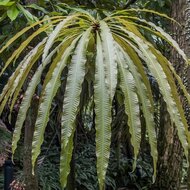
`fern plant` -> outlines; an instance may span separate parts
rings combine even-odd
[[[21,134],[21,130],[24,122],[34,94],[39,84],[43,84],[41,91],[33,141],[32,156],[33,167],[40,153],[40,148],[43,142],[45,129],[49,118],[52,102],[57,92],[61,85],[63,74],[66,79],[66,85],[63,96],[63,105],[61,119],[61,141],[60,178],[62,186],[65,187],[67,182],[67,178],[70,171],[70,163],[72,155],[73,145],[73,137],[75,132],[77,115],[84,105],[92,101],[95,105],[90,107],[95,111],[96,145],[97,170],[99,185],[99,189],[104,189],[106,171],[110,153],[111,136],[112,114],[112,107],[113,99],[117,99],[117,94],[122,95],[122,99],[127,117],[127,123],[131,136],[131,143],[134,149],[134,161],[133,168],[135,168],[141,140],[141,129],[140,112],[142,111],[146,124],[146,128],[153,160],[154,178],[156,174],[157,152],[157,143],[153,113],[153,99],[148,74],[153,76],[157,81],[161,93],[166,103],[172,122],[177,128],[179,137],[186,157],[188,156],[188,152],[189,136],[187,123],[174,80],[177,80],[187,99],[190,103],[190,97],[176,72],[169,61],[148,41],[142,36],[141,29],[142,29],[165,40],[174,47],[188,65],[188,59],[184,53],[173,39],[159,27],[154,24],[139,17],[137,13],[142,12],[152,13],[167,18],[169,17],[150,10],[138,10],[132,9],[115,12],[101,19],[98,14],[91,14],[86,11],[77,9],[68,16],[56,16],[36,22],[25,28],[18,33],[5,44],[0,51],[1,54],[7,48],[16,40],[31,29],[37,28],[20,46],[5,63],[0,73],[2,75],[6,68],[16,61],[21,54],[31,42],[36,37],[43,33],[47,34],[41,42],[28,53],[18,65],[16,69],[9,79],[0,96],[0,115],[8,101],[11,112],[24,83],[31,70],[35,71],[29,83],[20,106],[13,136],[12,147],[12,151],[14,155]],[[89,90],[89,98],[85,101],[81,101]],[[45,76],[45,80],[41,80],[41,75]],[[88,84],[85,89],[83,87],[84,83]]]

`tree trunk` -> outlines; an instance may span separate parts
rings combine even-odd
[[[34,176],[33,174],[32,176],[32,163],[31,159],[32,141],[33,135],[35,123],[36,115],[37,102],[38,101],[34,100],[33,101],[31,108],[28,112],[28,114],[25,123],[25,128],[24,145],[24,150],[23,161],[24,175],[26,187],[26,190],[38,190],[38,182],[36,174],[36,171]]]
[[[31,107],[28,112],[26,118],[24,128],[25,126],[24,139],[24,149],[23,164],[24,180],[26,185],[25,190],[38,190],[38,180],[36,171],[37,167],[35,167],[34,176],[32,173],[32,153],[31,155],[32,147],[32,143],[34,130],[37,113],[38,104],[38,100],[35,98],[33,98],[31,105]],[[25,0],[26,5],[32,4],[36,4],[37,2],[37,0]],[[30,10],[31,13],[33,13],[33,10]]]
[[[176,19],[182,26],[183,27],[174,28],[174,32],[175,36],[178,40],[178,42],[185,52],[188,58],[190,58],[190,1],[188,0],[177,0],[173,3],[172,10],[174,19]],[[183,63],[178,58],[176,59],[180,61],[178,62],[180,63],[176,64],[176,69],[182,78],[185,85],[189,93],[190,93],[190,67],[186,68],[185,67]],[[190,125],[190,108],[186,100],[182,97],[181,98],[183,102],[183,106],[185,109],[185,113],[188,123],[189,127]],[[188,189],[190,190],[190,169],[189,167],[188,172],[187,181]],[[189,153],[189,163],[190,161],[190,151]]]
[[[165,104],[161,106],[162,108],[161,113],[163,114],[161,120],[161,125],[159,131],[158,138],[158,142],[162,142],[158,146],[158,152],[159,152],[157,176],[155,184],[153,189],[159,189],[176,190],[180,189],[181,176],[183,157],[183,151],[177,135],[177,131],[175,127],[170,122],[169,114],[167,113]],[[181,24],[181,27],[176,24],[172,25],[172,31],[174,39],[178,42],[180,46],[185,52],[189,57],[190,51],[189,41],[190,39],[190,23],[188,20],[190,13],[190,2],[187,0],[174,0],[172,4],[171,16]],[[178,55],[177,55],[176,51],[172,51],[172,55],[171,60],[177,72],[180,76],[184,78],[184,74],[190,72],[190,71],[186,70],[184,72],[184,64],[182,58]]]
[[[160,127],[158,135],[158,147],[158,164],[156,181],[152,189],[156,189],[160,190],[164,189],[171,190],[178,190],[180,186],[181,176],[182,159],[183,157],[182,148],[177,135],[177,131],[175,127],[176,126],[172,126],[169,115],[166,109],[166,104],[163,102],[161,106],[161,114],[162,112]]]

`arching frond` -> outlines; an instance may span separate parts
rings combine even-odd
[[[70,16],[66,18],[57,25],[53,31],[49,36],[46,44],[44,50],[42,57],[42,61],[44,61],[45,57],[47,56],[50,49],[55,41],[55,40],[64,26],[71,20],[73,19],[73,17],[79,16],[77,15],[73,15],[71,16]]]
[[[40,55],[41,57],[43,46],[44,48],[44,43],[46,42],[46,38],[35,48],[34,49],[34,53],[33,51],[31,57],[31,58],[29,57],[24,63],[21,68],[18,76],[17,76],[13,85],[13,88],[11,90],[10,98],[12,98],[11,102],[10,111],[11,113],[13,109],[13,108],[18,97],[20,91],[24,83],[25,82],[28,75],[34,65],[39,59]],[[34,56],[32,56],[32,55],[36,55]]]
[[[15,39],[16,40],[28,31],[36,26],[41,24],[46,21],[55,20],[53,19],[58,19],[59,22],[61,18],[64,18],[64,16],[55,16],[53,17],[47,18],[40,21],[38,21],[32,24],[31,25],[24,28],[14,36],[8,40],[8,42],[0,49],[0,53],[1,53],[13,43],[14,43]],[[50,23],[51,25],[51,22]]]
[[[45,39],[41,42],[28,54],[26,56],[9,79],[2,92],[0,96],[0,102],[2,102],[0,109],[0,114],[1,114],[4,108],[5,104],[8,100],[15,92],[16,89],[17,93],[16,91],[17,96],[19,92],[21,88],[21,87],[24,82],[27,75],[33,65],[39,57],[40,55],[40,49],[42,49],[46,39]],[[12,86],[12,88],[9,87]],[[21,79],[22,77],[22,81]],[[28,72],[27,71],[28,69]]]
[[[71,157],[73,146],[71,146],[73,142],[72,142],[75,129],[76,115],[77,117],[79,102],[80,104],[80,96],[85,73],[86,53],[89,40],[90,36],[91,28],[88,29],[88,30],[84,32],[76,47],[72,57],[71,64],[69,65],[69,69],[67,79],[67,86],[65,92],[65,94],[63,106],[63,110],[61,128],[61,135],[62,133],[61,140],[62,145],[61,148],[61,155],[60,162],[62,167],[60,170],[60,178],[62,186],[65,187],[66,185],[66,180],[70,170],[70,165]]]
[[[12,150],[13,156],[16,149],[18,141],[20,138],[21,130],[26,117],[27,112],[30,106],[32,98],[35,92],[36,88],[40,82],[40,80],[42,73],[47,65],[52,61],[52,58],[59,49],[60,54],[57,55],[52,63],[52,65],[54,65],[58,63],[61,58],[62,52],[64,51],[65,47],[65,42],[67,45],[67,39],[68,41],[67,37],[66,39],[62,41],[62,43],[57,46],[46,58],[40,66],[39,64],[39,66],[31,80],[22,100],[18,114],[18,118],[15,125],[15,129],[13,135],[12,146]],[[47,77],[45,78],[48,78],[48,81],[51,79]],[[46,85],[46,79],[45,81],[45,87]],[[48,74],[47,75],[48,77]]]
[[[101,33],[100,33],[102,41],[103,52],[105,61],[104,63],[106,68],[106,80],[108,80],[109,90],[111,98],[111,100],[112,100],[114,96],[117,83],[117,69],[116,58],[116,54],[114,42],[111,32],[107,24],[103,21],[101,21],[100,24]]]
[[[48,63],[50,63],[52,57],[56,51],[55,49],[53,52],[51,52],[44,62],[42,66],[42,63],[38,68],[31,80],[25,93],[22,101],[20,107],[18,114],[18,118],[16,122],[14,131],[12,141],[12,152],[13,156],[17,147],[17,144],[20,138],[21,132],[22,127],[26,117],[28,109],[29,109],[33,95],[34,95],[36,88],[40,81],[41,73],[42,75],[43,70]]]
[[[23,42],[22,43],[19,47],[19,48],[15,50],[9,59],[7,60],[0,73],[0,77],[2,74],[9,65],[15,61],[16,61],[19,56],[28,45],[34,38],[43,32],[47,30],[50,26],[51,25],[48,24],[44,25],[44,26],[40,28],[36,31]],[[57,21],[52,21],[54,24],[58,22],[59,21],[61,20],[55,20]]]
[[[137,13],[135,12],[144,13],[142,12],[146,13],[150,13],[161,17],[161,18],[165,18],[175,23],[179,24],[176,20],[170,17],[165,14],[152,10],[148,9],[142,9],[134,8],[136,9],[132,8],[130,9],[123,10],[119,11],[114,12],[116,13],[111,14],[111,16],[107,18],[109,19],[110,17],[113,18],[114,18],[114,15],[120,15],[120,16],[124,15],[128,14],[126,15],[131,15],[131,13]]]
[[[61,132],[63,140],[64,147],[66,147],[69,139],[71,135],[72,129],[75,125],[75,121],[76,115],[78,111],[78,108],[80,100],[79,97],[80,97],[81,89],[85,74],[86,53],[87,47],[89,40],[91,29],[90,27],[82,36],[74,52],[69,69],[67,80],[67,84],[64,97],[63,111],[62,120],[62,125],[61,123],[62,128],[62,132]]]
[[[148,46],[145,41],[144,41],[137,36],[130,32],[127,32],[132,39],[137,43],[144,56],[145,59],[143,60],[146,62],[149,69],[153,75],[156,79],[158,83],[159,87],[164,99],[167,104],[167,108],[172,120],[175,124],[177,126],[179,138],[182,144],[186,157],[187,159],[188,157],[188,147],[187,138],[186,138],[184,126],[181,120],[181,117],[178,109],[177,108],[176,103],[172,97],[171,88],[170,84],[168,82],[167,77],[165,73],[159,63],[156,56],[153,54]]]
[[[136,87],[135,80],[133,76],[129,70],[128,61],[130,61],[126,59],[127,55],[124,57],[123,53],[120,48],[118,48],[117,59],[119,69],[120,81],[120,86],[122,91],[124,95],[124,99],[125,111],[128,117],[128,121],[129,131],[131,135],[131,143],[134,149],[134,158],[133,171],[136,167],[136,162],[140,147],[141,137],[141,132],[140,113],[139,102],[138,97],[136,91]]]
[[[103,52],[103,46],[101,42],[99,34],[97,32],[97,37],[96,58],[96,62],[95,81],[94,88],[95,94],[94,92],[95,111],[96,117],[95,115],[96,133],[96,145],[97,167],[97,171],[100,189],[104,189],[106,172],[108,165],[110,151],[111,139],[111,107],[112,107],[110,94],[108,93],[109,87],[109,80],[107,80],[106,69]]]
[[[184,126],[184,128],[187,139],[188,144],[190,145],[190,134],[188,129],[188,125],[183,108],[179,96],[177,89],[177,85],[175,83],[174,76],[173,78],[173,73],[171,69],[173,68],[167,59],[159,52],[152,47],[150,43],[150,48],[154,55],[156,55],[157,58],[159,62],[167,76],[168,81],[171,87],[171,92],[176,104],[176,106],[180,114],[181,120]],[[189,98],[189,94],[187,94],[186,97]]]
[[[43,135],[44,137],[45,128],[49,119],[49,113],[51,106],[52,101],[57,92],[58,89],[61,83],[61,74],[66,65],[68,59],[72,52],[72,51],[74,48],[78,39],[77,37],[70,46],[66,49],[62,55],[61,59],[59,61],[53,71],[49,70],[52,74],[51,78],[47,84],[46,85],[44,91],[42,91],[42,94],[40,98],[41,99],[38,111],[37,119],[35,125],[35,131],[34,133],[32,147],[33,145],[32,154],[32,163],[34,167],[37,158],[40,153],[40,148],[43,142],[44,138]]]
[[[158,156],[157,149],[157,144],[156,133],[153,115],[153,106],[151,103],[151,99],[152,99],[149,95],[148,91],[144,83],[143,82],[144,75],[140,75],[141,71],[140,73],[138,70],[140,68],[135,66],[135,62],[138,62],[137,57],[132,50],[126,43],[125,46],[130,54],[130,56],[126,53],[124,54],[123,52],[123,56],[125,56],[125,63],[129,63],[128,64],[129,69],[133,75],[135,81],[136,89],[137,87],[137,92],[139,99],[140,103],[142,106],[142,111],[145,119],[146,125],[146,129],[148,134],[150,147],[151,149],[151,155],[153,159],[154,171],[154,179],[156,176],[156,168]],[[121,47],[119,47],[120,49],[120,51],[122,51]]]
[[[189,64],[188,59],[184,52],[179,46],[177,42],[167,33],[160,27],[155,25],[154,23],[147,21],[144,19],[137,17],[129,15],[125,15],[127,16],[119,16],[113,17],[119,22],[123,24],[124,24],[125,27],[131,31],[131,27],[132,28],[132,32],[139,33],[139,29],[142,28],[149,31],[169,43],[172,47],[176,49],[176,50],[182,57],[185,60],[186,64]],[[146,24],[144,25],[139,24],[139,22],[143,24]],[[162,16],[167,16],[165,15],[159,15]],[[147,24],[148,26],[148,27],[146,26]]]

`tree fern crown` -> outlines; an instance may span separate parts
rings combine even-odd
[[[121,11],[117,11],[101,19],[100,16],[93,17],[90,12],[79,9],[80,10],[72,12],[69,16],[57,16],[42,20],[32,24],[18,33],[5,44],[0,51],[1,53],[23,35],[32,29],[36,28],[28,38],[24,41],[20,45],[7,60],[2,69],[0,75],[13,63],[18,63],[17,67],[10,77],[7,83],[4,87],[0,95],[0,113],[2,113],[6,104],[11,105],[12,110],[21,90],[27,85],[20,107],[13,136],[12,149],[14,155],[21,133],[22,127],[34,96],[38,88],[39,101],[32,147],[32,162],[34,166],[39,155],[44,138],[44,132],[49,120],[53,101],[60,88],[64,86],[64,92],[62,96],[61,131],[61,160],[60,169],[62,186],[65,187],[67,183],[67,178],[70,171],[70,162],[72,157],[73,143],[73,139],[77,125],[77,118],[81,113],[88,100],[82,101],[87,91],[91,91],[89,99],[94,100],[94,106],[96,138],[97,174],[98,174],[99,188],[103,190],[105,187],[106,172],[108,165],[110,153],[111,137],[111,128],[113,124],[114,103],[119,102],[117,94],[122,95],[122,102],[119,103],[124,107],[124,117],[120,122],[129,129],[132,144],[134,152],[134,160],[133,169],[135,169],[138,156],[140,150],[141,136],[141,120],[144,118],[150,146],[150,153],[152,157],[154,169],[154,178],[156,174],[157,152],[157,142],[156,131],[154,121],[154,103],[149,76],[151,75],[157,82],[161,93],[167,105],[167,108],[173,122],[177,128],[179,137],[186,156],[188,155],[188,145],[190,141],[187,123],[181,103],[178,97],[178,92],[177,87],[174,81],[176,79],[188,100],[190,100],[189,96],[180,78],[175,71],[171,64],[143,35],[143,31],[149,32],[152,35],[156,35],[164,40],[174,47],[187,64],[189,64],[186,56],[169,34],[165,33],[163,29],[150,22],[138,17],[141,12],[145,12],[168,18],[167,16],[150,10],[138,10],[132,9]],[[37,37],[40,39],[43,35],[47,36],[28,53],[23,52],[30,43]],[[89,83],[88,89],[83,87],[86,81]],[[51,26],[55,26],[51,33],[48,32]],[[27,80],[30,74],[31,79]],[[41,87],[39,91],[39,84]]]

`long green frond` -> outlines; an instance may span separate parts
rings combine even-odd
[[[111,110],[112,106],[111,101],[111,97],[108,92],[109,90],[109,84],[107,78],[105,69],[106,69],[104,61],[103,51],[103,47],[100,38],[99,34],[97,32],[97,37],[96,58],[96,66],[95,77],[94,92],[95,112],[96,116],[95,117],[96,139],[96,145],[97,167],[97,171],[100,190],[103,190],[104,188],[106,172],[108,165],[109,157],[110,153],[111,135]]]
[[[47,123],[49,119],[49,113],[51,106],[52,101],[57,92],[58,89],[61,84],[61,78],[60,80],[61,74],[66,65],[67,61],[73,50],[78,39],[77,37],[73,42],[65,51],[62,55],[61,59],[60,60],[57,64],[57,66],[53,69],[51,78],[47,84],[40,98],[41,99],[38,111],[37,118],[35,125],[35,129],[33,138],[32,147],[32,164],[34,168],[35,164],[37,158],[40,153],[40,149],[44,139],[44,134]]]
[[[48,54],[49,51],[55,41],[55,40],[64,26],[71,20],[75,17],[78,16],[77,14],[75,15],[69,16],[62,21],[57,25],[53,31],[49,36],[46,44],[44,50],[42,57],[42,62]]]
[[[142,62],[137,54],[134,49],[135,49],[135,46],[133,44],[129,43],[130,42],[126,39],[116,34],[114,34],[114,38],[116,38],[116,40],[118,43],[127,54],[129,54],[131,58],[132,59],[134,64],[138,70],[139,75],[142,77],[142,80],[144,84],[146,87],[147,91],[147,95],[151,103],[152,108],[153,106],[153,100],[152,91],[149,79],[148,78]]]
[[[149,22],[143,19],[137,18],[135,18],[136,20],[148,25],[160,33],[159,37],[160,37],[169,43],[172,47],[176,49],[176,50],[179,54],[180,55],[182,56],[184,60],[188,63],[188,61],[187,57],[182,49],[180,48],[178,43],[167,33],[160,27],[155,25],[153,22]],[[137,26],[142,27],[141,25],[137,24]],[[156,32],[155,35],[156,33],[158,37],[158,35]]]
[[[76,128],[73,128],[71,134],[71,135],[68,140],[67,146],[65,147],[63,147],[63,143],[62,141],[61,148],[61,154],[60,171],[60,182],[63,189],[66,187],[67,183],[67,178],[70,172],[70,162],[72,158],[73,146],[73,140],[75,129]]]
[[[145,85],[143,82],[143,78],[145,78],[141,75],[140,74],[139,69],[140,68],[135,66],[135,62],[137,59],[137,58],[134,53],[126,43],[125,46],[126,47],[128,51],[124,53],[124,50],[123,53],[124,55],[127,63],[129,67],[129,69],[133,75],[135,81],[136,89],[137,87],[137,92],[139,99],[140,103],[142,106],[142,111],[145,119],[146,125],[146,129],[148,134],[149,142],[151,150],[151,155],[153,159],[154,173],[154,179],[156,176],[156,172],[158,156],[157,147],[157,142],[155,126],[154,122],[153,111],[153,106],[151,102],[151,98]],[[122,51],[121,47],[120,50]],[[129,54],[129,55],[127,54],[128,52]]]
[[[126,115],[128,116],[128,121],[129,131],[131,135],[131,143],[133,147],[134,151],[134,156],[133,171],[136,167],[136,162],[140,147],[141,137],[141,132],[140,113],[139,102],[138,97],[136,91],[136,87],[135,80],[133,76],[129,70],[128,63],[127,55],[126,53],[124,58],[124,52],[122,52],[120,48],[118,48],[117,57],[118,66],[119,70],[119,74],[120,86],[122,91],[124,95],[124,102]]]
[[[17,144],[20,138],[22,127],[26,117],[27,112],[30,106],[32,98],[35,92],[37,86],[40,82],[40,79],[43,71],[46,65],[49,64],[53,56],[57,50],[56,48],[55,50],[50,53],[44,61],[43,64],[40,65],[32,78],[25,93],[22,101],[20,107],[18,114],[17,119],[15,126],[15,129],[13,134],[12,143],[12,154],[13,156],[17,147]]]
[[[190,133],[188,129],[189,128],[185,115],[184,110],[182,106],[182,103],[179,98],[179,94],[177,90],[177,86],[174,79],[172,69],[174,70],[173,66],[169,62],[163,55],[151,46],[151,44],[150,43],[150,48],[154,55],[156,55],[156,56],[164,71],[167,75],[167,78],[169,83],[171,87],[171,89],[172,95],[176,103],[176,105],[179,111],[181,119],[183,123],[185,129],[187,140],[190,147]],[[182,83],[181,79],[180,78],[179,82]],[[189,94],[187,94],[188,96],[186,96],[188,100]]]
[[[0,50],[0,54],[1,53],[7,48],[16,40],[25,33],[32,28],[33,28],[38,25],[39,25],[44,22],[50,20],[58,19],[59,22],[61,18],[64,18],[64,16],[55,16],[53,17],[47,18],[40,21],[38,21],[32,24],[31,25],[24,28],[14,36],[10,39],[8,41]],[[51,24],[51,22],[48,23]]]
[[[190,143],[190,134],[188,131],[188,126],[181,103],[179,99],[179,95],[177,91],[177,87],[174,81],[174,79],[171,72],[171,70],[178,81],[188,100],[190,96],[189,95],[185,89],[180,78],[177,75],[174,69],[167,59],[157,50],[148,42],[146,40],[138,30],[135,26],[133,26],[129,25],[131,26],[127,28],[143,40],[147,42],[146,43],[149,47],[153,54],[157,56],[156,57],[163,69],[163,70],[166,74],[168,82],[171,87],[171,91],[178,110],[180,114],[181,119],[184,126],[185,131],[188,143],[189,141]],[[185,54],[184,54],[183,50],[180,49],[178,45],[177,44],[177,48],[179,48],[179,49],[178,53],[183,57],[187,64],[188,61]],[[143,54],[138,50],[133,46],[135,45],[130,44],[141,57],[143,59],[145,59]],[[170,67],[170,71],[169,69]]]
[[[149,69],[153,75],[156,79],[158,83],[160,90],[167,105],[167,108],[170,115],[171,120],[175,123],[176,126],[178,131],[178,135],[185,153],[186,158],[188,158],[188,146],[187,139],[183,123],[182,123],[179,111],[172,95],[172,92],[170,84],[168,82],[167,77],[158,61],[156,56],[152,53],[150,49],[144,40],[141,39],[133,33],[128,31],[126,31],[131,38],[137,43],[144,56],[145,60],[144,61],[146,62]]]
[[[30,71],[34,64],[38,61],[40,56],[41,56],[43,48],[44,48],[44,44],[46,41],[46,37],[38,46],[34,48],[31,55],[24,63],[20,69],[19,75],[16,78],[13,85],[12,86],[11,92],[10,96],[12,100],[11,99],[10,112],[12,112],[13,108],[14,105],[16,101],[20,91]]]
[[[112,100],[114,96],[117,83],[117,71],[116,54],[114,40],[110,30],[107,24],[103,21],[101,21],[100,24],[101,33],[100,33],[102,41],[103,53],[104,59],[105,59],[104,63],[106,68],[106,80],[108,80],[109,88],[109,92]]]
[[[16,61],[16,60],[22,52],[33,39],[41,33],[47,30],[50,26],[47,24],[45,25],[44,26],[40,28],[36,31],[23,42],[22,43],[19,47],[19,48],[15,50],[11,56],[6,62],[3,67],[0,73],[0,77],[2,74],[9,65],[14,61]],[[58,20],[51,22],[54,23],[59,21],[57,21]]]
[[[114,13],[110,15],[111,16],[107,18],[110,19],[114,18],[114,15],[117,15],[115,16],[119,15],[119,16],[123,15],[127,15],[131,16],[131,13],[134,12],[149,13],[162,17],[171,21],[180,25],[176,20],[170,17],[165,14],[152,10],[148,9],[142,9],[134,8],[136,9],[133,8],[125,10],[117,11]],[[106,17],[105,21],[107,19]]]
[[[61,133],[62,135],[64,146],[62,147],[66,147],[70,136],[71,136],[72,129],[75,125],[75,120],[77,113],[80,100],[80,96],[83,80],[84,80],[85,72],[86,55],[87,47],[89,40],[91,29],[90,27],[82,36],[81,39],[80,39],[72,57],[71,63],[69,66],[66,88],[64,97],[63,110],[61,125],[62,127]]]
[[[11,101],[10,112],[12,111],[13,107],[18,95],[23,84],[31,68],[40,55],[40,49],[42,49],[46,39],[45,39],[37,45],[23,60],[12,75],[9,79],[8,83],[7,84],[4,88],[0,96],[0,100],[1,104],[0,109],[0,115],[9,99],[12,99]],[[14,93],[14,97],[12,98],[12,97]],[[11,89],[10,87],[11,85]]]

